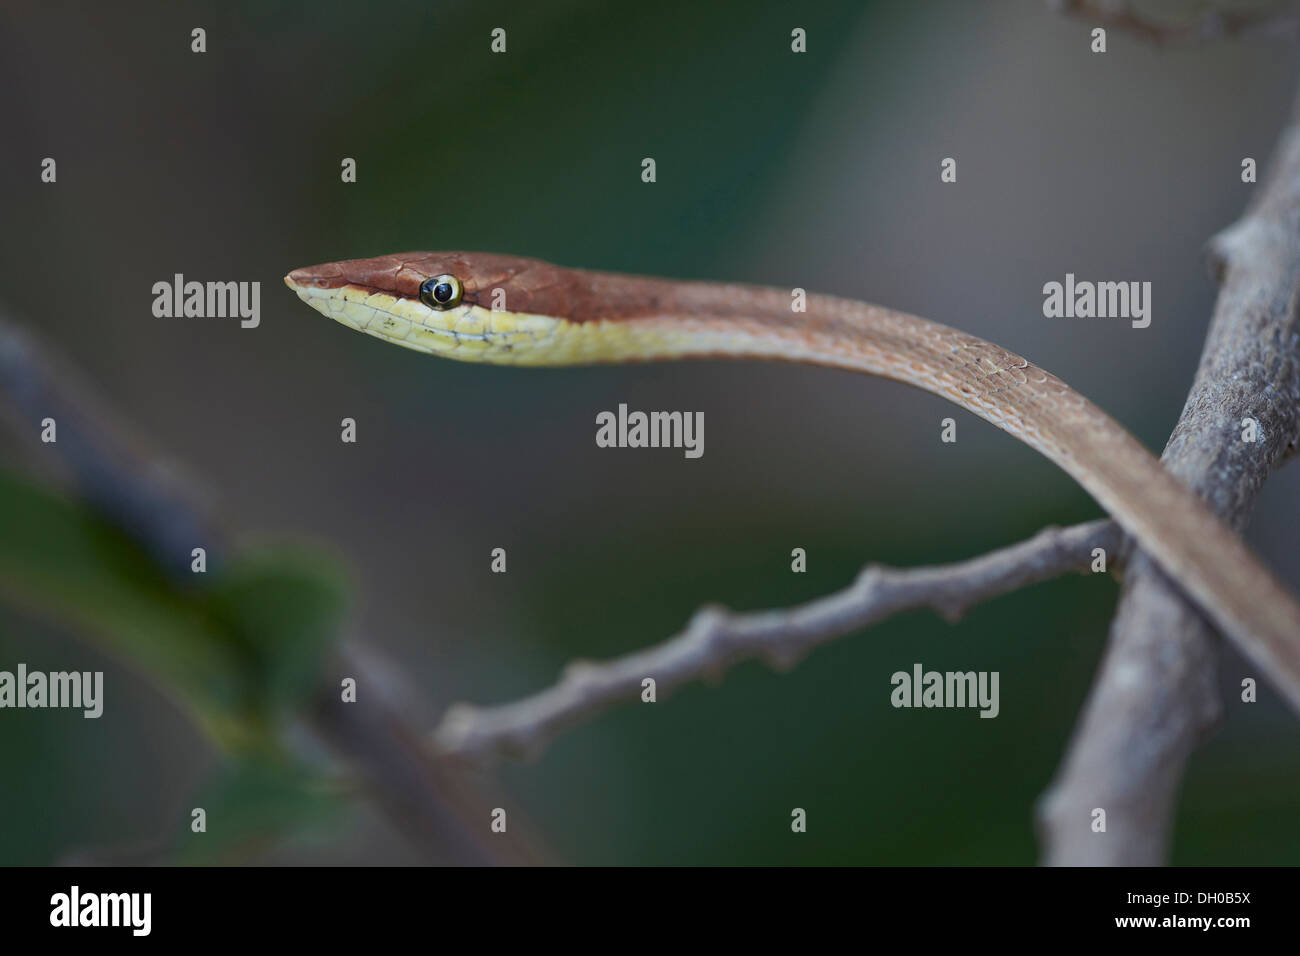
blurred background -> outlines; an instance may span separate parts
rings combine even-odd
[[[6,125],[0,159],[0,303],[78,365],[124,417],[199,479],[243,542],[295,541],[342,564],[347,577],[347,634],[393,661],[421,701],[410,720],[429,729],[451,702],[501,703],[547,686],[570,658],[607,658],[663,640],[706,601],[748,610],[797,603],[844,587],[868,560],[903,565],[952,562],[1101,512],[1071,480],[1028,448],[933,396],[845,372],[747,362],[524,371],[442,362],[355,334],[307,309],[279,282],[295,266],[416,249],[469,249],[526,255],[586,268],[808,288],[897,307],[997,341],[1057,373],[1159,451],[1179,413],[1195,369],[1216,292],[1203,267],[1202,244],[1239,215],[1255,187],[1239,181],[1243,156],[1265,165],[1300,78],[1294,46],[1230,40],[1158,49],[1111,29],[1105,56],[1089,52],[1089,25],[1032,2],[652,3],[198,3],[79,5],[19,1],[0,13],[0,92]],[[520,812],[554,860],[576,863],[1028,864],[1036,859],[1031,806],[1056,770],[1103,648],[1117,587],[1108,576],[1073,576],[982,605],[956,626],[919,612],[827,646],[784,675],[750,663],[649,706],[628,704],[560,737],[537,762],[502,766],[495,802]],[[178,828],[223,760],[168,689],[55,615],[4,598],[0,581],[0,668],[106,670],[105,716],[4,710],[0,722],[0,864],[53,863],[90,848],[141,844]],[[1300,858],[1300,729],[1266,686],[1257,706],[1228,706],[1228,721],[1193,761],[1174,830],[1174,863],[1283,864]],[[267,863],[409,863],[426,859],[364,801],[304,833],[291,829],[240,858]],[[889,675],[917,661],[929,669],[1001,671],[1001,715],[891,709]],[[1041,287],[1067,274],[1153,283],[1153,324],[1043,318]],[[618,406],[704,411],[706,454],[596,448],[593,417]],[[261,281],[262,323],[153,317],[151,286],[172,278]],[[1262,496],[1249,541],[1294,591],[1300,591],[1300,471],[1279,471]],[[0,468],[44,488],[37,422],[0,432]],[[1230,656],[1222,673],[1228,693],[1252,670]],[[939,419],[957,418],[958,443],[940,444]],[[790,833],[790,808],[808,810],[808,833]],[[790,53],[791,28],[807,29],[808,54]],[[958,183],[939,183],[942,158],[957,158]],[[508,549],[508,574],[489,573],[494,547]],[[357,444],[339,442],[341,418],[357,419]],[[492,28],[507,29],[508,53],[489,53]],[[791,548],[807,549],[808,573],[790,573]],[[342,158],[357,159],[358,182],[340,183]],[[38,178],[45,156],[57,158],[57,185]],[[207,29],[207,53],[190,53],[192,28]],[[657,183],[639,178],[645,156],[657,160]]]

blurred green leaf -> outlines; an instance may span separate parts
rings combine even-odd
[[[177,850],[177,861],[186,864],[230,863],[246,859],[249,854],[281,839],[288,833],[327,828],[343,810],[344,804],[338,791],[316,775],[297,764],[281,760],[252,758],[230,763],[196,794],[193,806],[205,810],[205,832],[194,833],[192,811],[187,813],[184,831]]]
[[[0,472],[0,598],[88,637],[151,679],[228,752],[268,752],[275,749],[275,721],[304,694],[318,672],[320,660],[336,638],[344,601],[344,578],[339,570],[321,558],[301,553],[267,553],[231,560],[201,588],[178,588],[129,538],[82,506]]]
[[[275,716],[294,707],[310,689],[319,674],[320,663],[338,635],[339,623],[345,608],[345,582],[336,565],[298,549],[260,553],[229,563],[208,594],[214,616],[245,646],[260,685],[259,698]]]

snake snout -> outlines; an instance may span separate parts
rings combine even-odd
[[[335,262],[322,265],[305,267],[293,270],[284,279],[285,283],[289,288],[305,287],[330,288],[343,284],[344,277],[341,270]]]

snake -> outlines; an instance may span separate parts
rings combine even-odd
[[[1225,523],[1116,420],[1059,378],[1003,347],[934,321],[857,300],[790,289],[707,281],[688,281],[567,268],[518,256],[464,252],[412,252],[326,263],[290,271],[284,281],[308,306],[344,325],[404,348],[457,360],[519,366],[562,366],[700,358],[745,358],[796,362],[863,372],[917,387],[954,403],[1026,443],[1069,474],[1173,580],[1209,620],[1267,675],[1300,713],[1300,604]]]

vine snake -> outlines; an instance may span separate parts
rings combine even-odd
[[[942,397],[1001,428],[1053,461],[1088,491],[1242,651],[1271,678],[1300,712],[1300,605],[1237,537],[1195,494],[1172,477],[1143,445],[1097,406],[1051,374],[997,345],[932,321],[854,300],[808,293],[805,312],[794,312],[792,290],[707,282],[680,281],[569,269],[526,258],[465,252],[414,252],[296,269],[284,279],[306,304],[347,326],[404,347],[453,359],[512,365],[569,365],[705,357],[744,357],[802,362],[864,372],[915,386]]]

